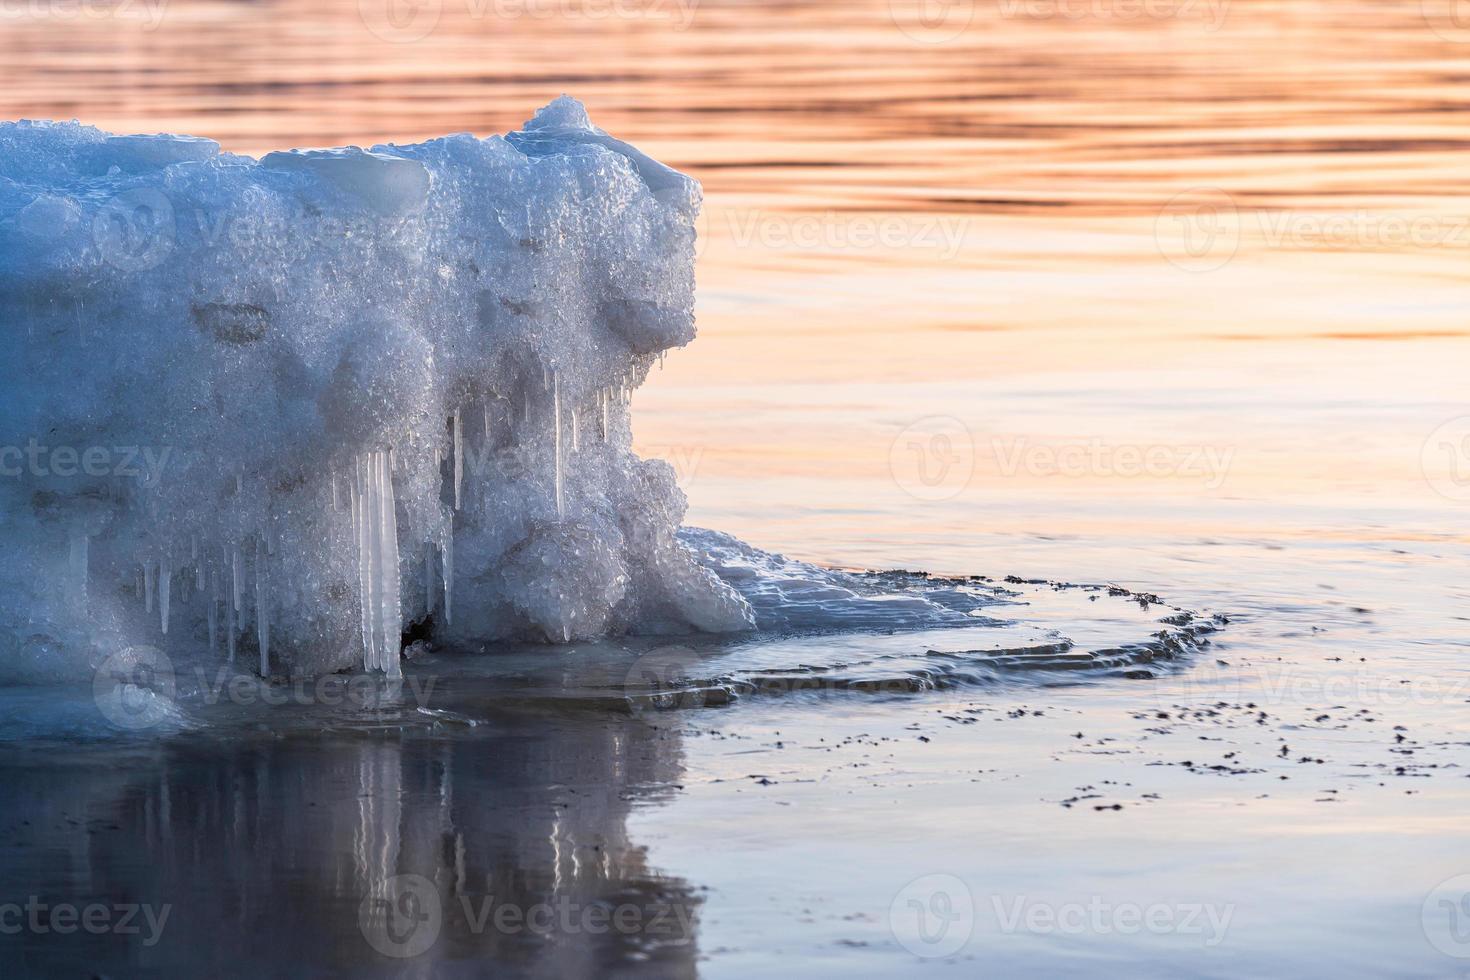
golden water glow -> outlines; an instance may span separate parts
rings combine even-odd
[[[1285,534],[1378,526],[1360,515],[1384,507],[1423,532],[1446,529],[1452,504],[1432,483],[1460,475],[1452,448],[1443,472],[1425,473],[1435,427],[1463,412],[1470,212],[1462,190],[1470,29],[1450,0],[1152,0],[856,0],[817,2],[706,0],[346,0],[255,3],[142,0],[116,9],[11,5],[0,12],[0,117],[77,117],[111,131],[182,131],[213,136],[231,151],[414,140],[453,131],[506,132],[562,91],[584,100],[596,123],[701,179],[708,195],[700,267],[700,341],[673,356],[636,399],[640,446],[676,465],[693,501],[692,518],[810,554],[812,541],[884,527],[895,534],[987,523],[1014,504],[1049,529],[1080,526],[1115,534],[1264,526]],[[934,418],[959,420],[963,445],[944,444],[974,475],[939,502],[914,495],[894,451],[906,430],[931,438]],[[1086,451],[1163,450],[1153,472],[1121,472]],[[1218,482],[1186,466],[1188,454],[1208,449],[1230,458]]]

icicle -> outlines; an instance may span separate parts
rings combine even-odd
[[[579,416],[577,408],[573,407],[570,411],[571,449],[574,454],[579,451]]]
[[[153,600],[156,581],[156,574],[153,569],[152,563],[144,562],[145,588],[145,613],[152,613],[153,609]]]
[[[169,561],[165,559],[160,563],[158,584],[159,596],[159,608],[162,633],[166,636],[168,632],[171,594],[172,567]]]
[[[610,393],[608,389],[604,388],[599,390],[602,416],[602,436],[604,443],[610,440]]]
[[[490,404],[488,400],[483,404],[483,416],[484,438],[487,445],[489,441],[491,433]]]
[[[454,464],[454,489],[455,509],[459,510],[461,506],[461,488],[463,480],[463,452],[462,413],[456,412],[452,417]]]
[[[337,477],[333,472],[330,477],[332,500],[332,508],[334,512],[340,510],[340,506]]]
[[[374,535],[371,530],[372,521],[366,492],[359,498],[355,490],[360,484],[365,492],[366,486],[362,479],[365,456],[356,459],[356,479],[354,483],[354,500],[358,502],[357,534],[359,550],[359,595],[361,611],[365,670],[373,670],[376,666],[376,631],[373,627],[373,615],[376,578],[372,571]]]
[[[242,474],[237,473],[236,486],[236,495],[243,495],[243,478]]]
[[[543,391],[550,391],[552,382],[551,378],[551,374],[545,366],[543,366]]]
[[[236,613],[240,613],[242,606],[243,574],[238,545],[232,543],[230,556],[232,579],[233,608]]]
[[[453,528],[444,533],[441,547],[442,559],[442,574],[444,589],[444,599],[445,621],[446,625],[452,624],[452,603],[454,568]]]
[[[559,386],[559,372],[552,372],[555,471],[554,476],[556,503],[559,519],[565,520],[565,509],[563,487],[563,473],[561,408]]]
[[[255,590],[257,633],[260,663],[260,673],[262,677],[269,677],[269,607],[266,577],[266,555],[257,542],[257,551],[255,567]]]
[[[358,477],[358,464],[354,462],[354,472],[348,476],[351,516],[351,527],[355,538],[360,535],[362,516],[361,500]]]
[[[212,567],[208,575],[209,583],[209,595],[207,609],[208,637],[210,654],[215,655],[218,651],[218,608],[220,600],[220,593],[217,574]]]
[[[435,603],[435,598],[433,567],[433,556],[434,546],[432,542],[426,542],[424,558],[425,604],[426,615],[432,615]]]
[[[237,634],[237,616],[235,606],[227,600],[224,604],[226,619],[226,628],[228,663],[234,664],[236,656]]]
[[[378,494],[382,515],[377,527],[382,536],[382,613],[382,669],[387,670],[390,677],[401,676],[398,664],[398,645],[403,637],[403,611],[400,606],[402,597],[398,591],[398,519],[392,495],[392,476],[388,469],[388,456],[383,454],[378,461],[378,471],[381,484]]]
[[[379,669],[383,662],[382,638],[383,632],[381,626],[384,603],[382,592],[384,561],[382,531],[381,481],[377,472],[378,464],[378,453],[370,453],[366,458],[364,473],[364,504],[371,562],[368,570],[371,577],[370,590],[370,611],[369,628],[372,635],[372,669]]]
[[[363,489],[359,536],[359,575],[365,670],[382,669],[392,676],[401,676],[398,655],[402,629],[402,615],[398,573],[399,564],[395,506],[388,452],[370,452],[357,461]]]

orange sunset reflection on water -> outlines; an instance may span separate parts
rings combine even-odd
[[[137,0],[115,6],[11,5],[0,11],[3,117],[74,117],[113,131],[182,131],[211,136],[233,151],[416,140],[452,131],[506,132],[562,91],[585,101],[596,123],[701,179],[707,193],[700,264],[700,341],[673,356],[636,399],[639,442],[678,468],[692,500],[691,518],[804,554],[857,561],[904,558],[901,542],[920,529],[944,539],[1002,519],[1018,534],[1078,533],[1121,542],[1142,533],[1320,535],[1457,534],[1458,488],[1470,485],[1470,443],[1443,425],[1463,414],[1470,212],[1462,192],[1470,26],[1451,1],[1283,0],[755,0],[443,0],[298,3]],[[941,540],[923,557],[956,566],[972,560]],[[886,536],[888,546],[841,544]]]

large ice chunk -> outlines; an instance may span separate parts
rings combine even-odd
[[[9,369],[0,426],[0,664],[46,673],[95,660],[128,643],[206,646],[269,670],[316,672],[359,664],[396,673],[402,630],[419,621],[446,638],[564,641],[623,631],[742,630],[753,622],[749,604],[691,557],[675,535],[685,504],[668,467],[631,454],[628,399],[663,351],[693,339],[693,249],[699,185],[592,126],[581,104],[563,96],[507,138],[452,135],[417,145],[273,153],[259,160],[224,153],[211,141],[179,136],[112,136],[76,123],[0,124],[0,356]]]

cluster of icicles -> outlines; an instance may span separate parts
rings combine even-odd
[[[179,577],[181,600],[188,602],[194,593],[208,594],[207,616],[210,651],[219,651],[221,603],[225,612],[224,626],[229,662],[235,662],[237,638],[244,624],[245,592],[253,590],[261,673],[267,675],[270,628],[267,557],[272,551],[264,541],[258,542],[252,582],[247,582],[241,547],[233,545],[222,547],[220,565],[213,565],[202,558],[198,535],[191,535],[190,561],[176,568],[170,558],[143,561],[137,572],[136,590],[142,597],[146,612],[151,613],[157,608],[162,634],[168,635],[175,575]],[[84,601],[86,593],[88,537],[75,533],[71,539],[70,556],[74,587]],[[229,593],[222,596],[227,574]]]
[[[343,510],[340,486],[346,485],[352,534],[357,546],[359,598],[364,669],[401,677],[400,650],[403,628],[397,515],[393,479],[398,460],[392,447],[359,454],[347,476],[331,475],[332,511]],[[229,663],[235,663],[238,636],[246,628],[247,592],[252,592],[260,676],[269,676],[270,612],[269,565],[276,549],[269,531],[245,538],[254,547],[253,576],[246,573],[243,546],[237,542],[221,545],[218,565],[203,559],[198,534],[191,536],[189,561],[176,567],[170,558],[143,561],[138,569],[136,588],[148,613],[157,608],[162,634],[168,635],[174,583],[177,574],[185,603],[196,594],[207,594],[208,650],[218,655],[222,631]],[[581,450],[580,421],[588,407],[564,409],[559,372],[545,371],[544,387],[551,397],[554,450],[553,486],[558,519],[566,519],[564,431],[573,454]],[[441,593],[445,624],[453,623],[454,539],[450,517],[433,540],[424,543],[425,614],[435,614]],[[598,434],[604,442],[610,438],[612,407],[630,405],[633,381],[629,376],[620,385],[598,389],[592,411],[599,416]],[[458,411],[449,417],[452,446],[454,510],[462,506],[465,456],[464,412]],[[74,595],[86,602],[89,538],[80,532],[70,537],[69,565]],[[493,431],[488,401],[483,408],[484,439],[487,447]],[[529,394],[523,404],[523,420],[530,417]],[[435,449],[436,471],[444,451]],[[243,492],[243,478],[237,477],[236,492]],[[435,576],[436,554],[440,573]]]

